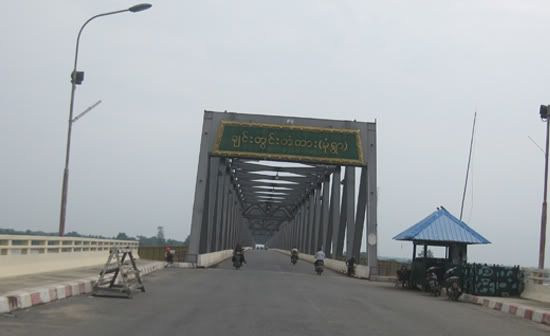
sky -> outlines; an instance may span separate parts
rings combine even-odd
[[[99,100],[103,102],[73,125],[66,231],[112,236],[122,231],[130,235],[155,235],[157,226],[163,226],[167,237],[183,240],[189,234],[203,111],[208,110],[378,122],[379,255],[411,257],[411,243],[392,241],[392,237],[425,217],[441,205],[459,216],[474,112],[478,115],[464,220],[493,244],[469,248],[471,261],[532,266],[537,264],[544,176],[544,154],[528,137],[544,147],[545,127],[538,114],[540,104],[550,104],[550,45],[548,41],[550,5],[547,1],[523,0],[422,1],[308,0],[249,1],[150,1],[154,7],[141,13],[124,13],[93,20],[82,33],[78,66],[86,75],[75,96],[75,115]],[[0,14],[0,117],[0,227],[57,232],[70,96],[69,76],[72,69],[77,31],[87,18],[99,13],[128,8],[133,2],[114,0],[26,0],[6,2]]]

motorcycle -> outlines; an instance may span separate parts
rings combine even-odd
[[[292,256],[291,254],[291,262],[294,266],[296,264],[298,260],[298,256],[293,254]]]
[[[242,265],[243,261],[243,257],[242,252],[236,252],[233,257],[232,259],[233,263],[233,265],[237,271]]]
[[[452,267],[445,272],[446,286],[447,295],[450,300],[457,301],[462,293],[461,282],[461,278],[457,275],[458,267]]]
[[[410,285],[410,277],[411,271],[409,270],[404,266],[402,266],[400,270],[397,270],[397,278],[395,283],[395,287],[399,287],[400,286],[403,288],[408,288]]]
[[[323,273],[324,267],[324,261],[320,260],[316,260],[314,264],[314,268],[316,273],[319,275],[321,275]]]
[[[441,294],[441,288],[436,271],[439,268],[435,266],[431,266],[433,267],[429,267],[426,271],[426,278],[427,286],[426,290],[435,296],[440,296]]]
[[[348,277],[353,277],[355,274],[355,265],[352,263],[348,263],[347,266],[347,273]]]

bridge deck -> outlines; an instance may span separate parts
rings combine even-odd
[[[0,317],[0,334],[13,335],[155,335],[376,335],[548,335],[550,328],[473,305],[452,302],[427,296],[417,292],[395,289],[388,285],[347,278],[328,271],[321,276],[315,275],[311,264],[300,262],[292,267],[288,257],[271,251],[254,251],[247,253],[248,264],[238,271],[232,269],[229,261],[214,269],[194,270],[172,269],[157,272],[145,278],[146,293],[136,295],[133,300],[79,297],[19,312],[12,316]]]

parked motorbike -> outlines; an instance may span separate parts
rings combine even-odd
[[[461,282],[461,278],[457,275],[458,267],[452,267],[445,272],[446,286],[447,295],[450,300],[457,301],[462,293]]]
[[[315,272],[319,275],[321,275],[323,273],[324,267],[324,262],[321,260],[317,260],[316,262],[315,260],[314,266]]]
[[[426,271],[426,280],[427,286],[426,290],[435,296],[440,296],[441,294],[441,288],[438,277],[436,272],[439,268],[435,266],[431,266],[433,267],[429,267]]]
[[[406,288],[410,287],[410,276],[411,272],[406,266],[402,266],[401,269],[396,271],[397,275],[397,278],[395,283],[395,287],[397,287],[401,286],[402,288]]]

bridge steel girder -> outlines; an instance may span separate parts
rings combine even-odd
[[[302,252],[307,250],[307,236],[309,228],[309,213],[310,205],[309,196],[304,203],[303,206],[303,213],[302,217],[303,225],[302,248],[301,247]]]
[[[233,249],[235,245],[234,242],[233,238],[234,230],[236,223],[235,224],[236,219],[235,212],[237,208],[238,203],[236,197],[236,195],[233,191],[231,201],[229,218],[230,216],[230,226],[229,228],[227,242],[228,240],[227,249]]]
[[[205,114],[203,121],[203,125],[201,135],[201,140],[197,172],[197,177],[195,187],[195,196],[193,206],[193,212],[190,235],[189,248],[187,256],[188,261],[196,262],[198,259],[198,255],[200,252],[200,240],[202,228],[202,220],[204,212],[204,205],[206,198],[206,188],[208,161],[208,153],[214,142],[214,137],[208,136],[214,129],[214,124],[212,118]]]
[[[215,250],[215,239],[214,239],[216,220],[216,208],[218,200],[218,176],[221,158],[214,157],[210,157],[209,162],[209,169],[208,186],[209,190],[208,205],[207,218],[208,216],[207,236],[206,251],[207,253],[211,252]]]
[[[323,183],[323,187],[321,205],[320,229],[319,231],[318,244],[322,246],[327,256],[330,252],[330,246],[326,245],[327,241],[326,239],[328,228],[327,230],[328,225],[329,205],[329,197],[330,179],[327,175],[327,177]],[[326,251],[328,247],[328,252]]]
[[[274,166],[270,166],[264,165],[248,162],[238,161],[235,165],[236,168],[246,169],[249,171],[264,171],[283,172],[287,172],[300,175],[319,175],[323,173],[326,169],[330,169],[331,166],[324,166],[300,167],[292,167]]]
[[[277,183],[282,186],[287,185],[296,185],[296,183],[301,184],[303,183],[314,182],[318,180],[319,176],[315,175],[311,175],[306,177],[276,176],[238,171],[234,174],[238,177],[238,181],[244,181],[251,182],[259,180],[271,180],[279,182],[283,181],[284,182],[293,182],[291,183]]]
[[[337,240],[339,229],[340,203],[340,187],[341,189],[340,180],[340,172],[341,170],[339,166],[332,175],[331,188],[330,198],[329,217],[327,233],[326,242],[327,250],[325,251],[327,255],[332,257],[335,250],[336,250]]]
[[[303,208],[304,207],[300,206],[297,211],[295,216],[297,225],[296,232],[295,245],[297,249],[301,250],[302,248],[301,244],[302,230],[303,225],[302,220],[302,216]]]
[[[223,217],[225,205],[225,201],[227,193],[225,180],[226,178],[226,168],[225,164],[219,166],[218,173],[218,181],[217,179],[218,187],[218,195],[217,193],[218,202],[216,210],[217,226],[215,247],[215,251],[221,250],[223,247],[223,234],[224,226]]]
[[[346,257],[347,259],[351,258],[353,249],[354,236],[355,232],[355,220],[354,222],[355,214],[355,167],[347,166],[345,173],[345,183],[346,203],[346,207],[342,210],[346,212]]]
[[[367,253],[368,265],[370,274],[378,275],[378,255],[377,214],[377,149],[376,128],[376,124],[367,124],[367,135],[364,141],[366,146],[367,156],[370,161],[367,166],[367,201],[367,237],[366,241],[367,247]]]
[[[318,184],[315,190],[315,209],[313,222],[314,226],[312,244],[312,254],[319,250],[320,246],[319,237],[319,233],[321,229],[321,195],[322,191],[321,188],[321,184]]]
[[[216,197],[218,198],[216,209],[216,228],[215,237],[214,251],[218,251],[221,247],[221,241],[223,226],[222,219],[224,203],[226,190],[224,181],[225,177],[225,171],[226,169],[224,159],[222,159],[222,164],[218,167],[217,188],[217,193]]]
[[[313,190],[313,192],[309,197],[308,218],[307,217],[308,223],[308,230],[306,234],[307,235],[307,239],[306,252],[310,254],[312,254],[313,239],[314,225],[315,203],[315,190]]]
[[[221,249],[224,250],[228,248],[227,237],[227,233],[229,226],[229,207],[231,203],[231,193],[229,179],[229,175],[224,178],[225,189],[226,191],[224,197],[224,209],[222,215],[222,226],[223,224],[222,231],[222,245]]]
[[[358,262],[360,259],[360,250],[362,237],[364,226],[366,209],[367,201],[367,168],[363,167],[361,171],[358,195],[357,212],[355,218],[353,244],[352,255]]]
[[[345,178],[342,189],[342,196],[340,209],[339,214],[338,231],[334,234],[336,234],[336,240],[337,238],[335,251],[334,253],[335,257],[342,257],[344,248],[344,240],[346,232],[346,221],[347,213],[345,210],[347,207],[347,198]]]

